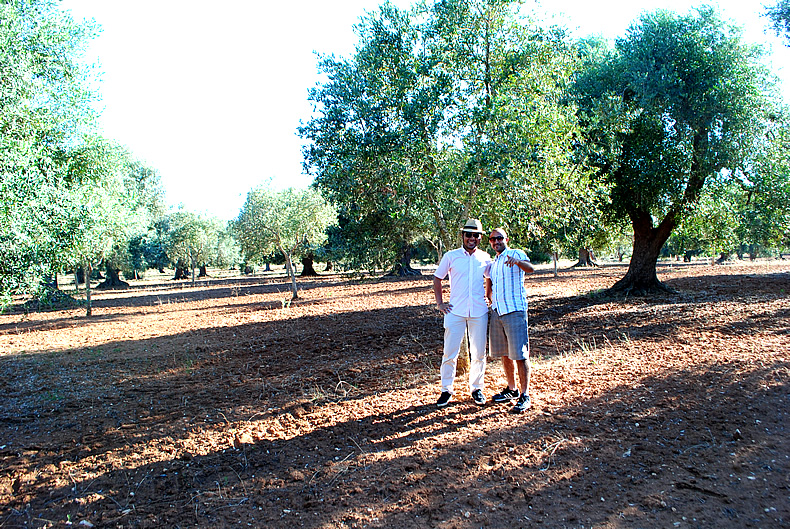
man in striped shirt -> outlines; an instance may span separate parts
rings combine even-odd
[[[531,406],[529,391],[529,345],[526,291],[524,284],[524,273],[531,273],[535,270],[523,250],[509,248],[507,244],[509,240],[505,229],[500,227],[492,230],[489,236],[490,244],[497,254],[486,276],[486,295],[492,304],[489,321],[489,350],[492,357],[501,357],[508,386],[491,398],[496,403],[515,402],[511,412],[522,413]],[[518,387],[515,378],[516,370],[518,374]]]

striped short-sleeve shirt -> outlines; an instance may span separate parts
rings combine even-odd
[[[496,256],[490,268],[489,277],[492,283],[492,308],[502,315],[517,311],[527,311],[526,290],[524,284],[525,273],[517,266],[509,266],[505,265],[508,255],[520,260],[529,260],[522,250],[506,248],[502,253]]]

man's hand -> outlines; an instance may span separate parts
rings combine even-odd
[[[444,314],[448,314],[450,313],[452,309],[452,305],[448,303],[439,302],[438,304],[437,302],[437,309]]]
[[[505,264],[511,267],[515,265],[516,266],[526,273],[534,273],[534,268],[529,260],[521,260],[509,255],[506,260]]]

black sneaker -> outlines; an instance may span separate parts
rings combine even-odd
[[[522,413],[531,407],[530,397],[526,394],[522,394],[518,399],[516,403],[510,411],[513,413]]]
[[[444,407],[448,405],[450,400],[451,400],[452,394],[448,392],[444,391],[445,392],[442,392],[436,404],[438,408]]]
[[[502,403],[514,401],[519,398],[519,391],[515,389],[513,390],[509,389],[509,387],[505,387],[500,393],[495,394],[492,398],[493,401],[497,403]]]
[[[475,404],[481,406],[485,404],[486,403],[486,399],[483,393],[480,389],[477,389],[472,392],[471,396]]]

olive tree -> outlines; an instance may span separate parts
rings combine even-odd
[[[634,231],[633,251],[628,271],[610,290],[614,292],[646,293],[665,289],[656,276],[656,263],[662,247],[681,220],[695,207],[708,183],[727,169],[731,175],[747,163],[758,139],[763,134],[767,113],[775,107],[766,69],[760,62],[760,50],[742,42],[740,30],[720,20],[712,8],[702,7],[697,12],[682,16],[662,10],[643,15],[616,44],[611,52],[588,64],[578,78],[579,102],[588,132],[588,154],[599,175],[610,187],[610,215],[615,219],[629,219]]]
[[[88,25],[75,23],[70,16],[59,11],[56,2],[47,0],[0,2],[0,131],[0,287],[0,307],[7,303],[11,292],[32,293],[43,276],[52,273],[52,261],[59,259],[72,236],[62,228],[44,235],[39,220],[52,212],[51,198],[59,196],[60,189],[65,195],[74,184],[63,163],[65,153],[82,142],[82,134],[92,128],[95,116],[90,103],[96,96],[89,88],[87,70],[78,62],[85,43],[95,35],[95,29]]]
[[[529,223],[523,211],[531,205],[523,201],[514,204],[513,196],[533,200],[546,178],[560,178],[574,171],[568,154],[575,124],[575,108],[564,103],[565,89],[574,67],[571,51],[560,30],[540,28],[519,14],[520,1],[459,0],[419,4],[413,11],[402,11],[388,4],[363,19],[357,27],[360,40],[354,55],[346,59],[325,56],[320,65],[328,79],[309,93],[318,111],[299,132],[309,143],[305,150],[305,166],[317,185],[338,208],[340,227],[361,228],[380,235],[369,239],[370,244],[397,249],[396,271],[409,274],[408,251],[416,237],[426,237],[440,250],[458,245],[459,229],[467,217],[481,217],[490,225],[502,224],[505,217],[515,225]]]
[[[335,209],[314,189],[300,189],[290,188],[280,191],[274,191],[265,185],[250,191],[238,217],[234,223],[234,227],[246,260],[251,261],[263,258],[274,250],[279,251],[285,259],[286,270],[291,282],[292,299],[298,299],[298,292],[293,262],[294,255],[311,245],[319,245],[326,241],[326,229],[335,223],[337,218]]]

